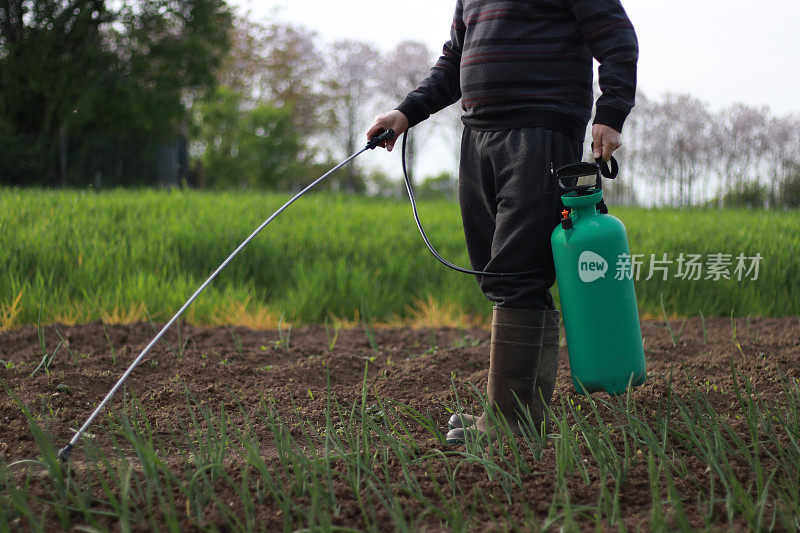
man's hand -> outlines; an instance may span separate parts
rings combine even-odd
[[[613,152],[621,146],[621,140],[619,132],[608,126],[595,123],[592,127],[593,151],[593,155],[596,159],[602,157],[603,161],[608,162]]]
[[[396,134],[395,138],[380,145],[384,147],[391,152],[398,137],[409,128],[409,121],[403,113],[397,110],[392,110],[377,117],[367,133],[368,140],[378,135],[384,131],[392,128]]]

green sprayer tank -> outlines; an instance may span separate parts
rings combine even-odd
[[[608,213],[602,194],[601,173],[610,178],[616,177],[616,161],[612,160],[613,174],[604,163],[576,163],[557,170],[557,180],[563,193],[564,217],[552,233],[551,240],[573,383],[580,394],[605,391],[612,395],[624,393],[629,385],[636,386],[644,382],[646,375],[645,360],[626,230],[621,221]],[[596,173],[595,185],[576,186],[577,178]],[[571,178],[573,186],[566,186],[561,182]]]

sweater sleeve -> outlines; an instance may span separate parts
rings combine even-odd
[[[459,70],[465,30],[462,0],[458,0],[451,29],[451,38],[444,45],[442,54],[429,72],[428,76],[420,82],[416,89],[410,92],[396,109],[402,112],[408,119],[411,127],[426,119],[431,115],[457,101],[461,96]]]
[[[638,43],[634,28],[619,0],[564,0],[576,19],[578,28],[593,55],[599,62],[599,84],[602,95],[597,99],[594,123],[606,125],[621,132],[623,124],[635,103],[636,81],[636,71],[638,56]]]

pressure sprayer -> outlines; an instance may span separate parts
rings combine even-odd
[[[645,361],[626,230],[622,222],[610,214],[603,199],[601,175],[614,180],[619,167],[612,157],[610,170],[604,163],[575,163],[559,168],[555,173],[565,208],[560,225],[555,228],[551,236],[551,242],[567,343],[573,384],[579,393],[603,391],[613,394],[624,393],[628,387],[642,385],[646,376]],[[578,185],[578,178],[592,175],[596,178],[594,184]],[[566,180],[573,185],[563,185]]]
[[[608,299],[604,302],[594,296],[595,292],[583,293],[580,288],[561,290],[562,306],[564,310],[573,376],[589,386],[589,390],[623,391],[618,386],[622,376],[630,376],[629,368],[634,362],[633,352],[627,344],[625,350],[616,350],[616,342],[609,342],[623,329],[618,322],[605,320],[611,316],[601,310],[605,308],[612,313],[620,313],[615,307],[618,303],[626,304],[624,318],[630,327],[624,329],[628,340],[632,342],[633,326],[631,319],[635,320],[635,328],[638,332],[639,326],[632,281],[629,287],[623,283],[611,286],[602,292]],[[66,463],[74,446],[117,391],[144,357],[194,301],[239,252],[279,215],[292,204],[335,172],[367,150],[371,150],[395,138],[395,132],[390,129],[370,139],[364,148],[353,154],[307,186],[286,202],[251,233],[212,273],[144,348],[58,455],[59,460]],[[495,277],[509,277],[529,274],[534,271],[516,272],[491,272],[462,268],[444,259],[431,244],[421,223],[406,165],[406,134],[402,146],[402,165],[405,182],[414,218],[420,233],[429,251],[442,263],[453,270],[473,275]],[[563,256],[573,252],[573,246],[577,244],[576,235],[580,235],[581,242],[591,242],[590,214],[575,217],[573,223],[588,227],[576,234],[566,238]],[[597,351],[581,347],[580,327],[584,322],[599,330],[597,337],[606,340],[595,347]],[[626,251],[627,245],[624,227],[615,217],[606,217],[615,221]],[[597,194],[586,198],[598,199],[592,204],[591,211],[602,198],[598,173]],[[644,364],[642,355],[640,373],[634,373],[634,385],[644,378]],[[564,299],[564,294],[571,294],[568,316]],[[572,205],[578,209],[577,199],[565,200],[570,195],[564,195],[565,202],[577,202]],[[608,252],[609,245],[592,249]],[[560,288],[562,274],[557,268]],[[628,290],[623,297],[615,293]],[[639,336],[638,347],[641,354],[641,340]],[[614,369],[609,369],[607,365],[616,365]],[[595,238],[607,239],[597,234]],[[618,359],[614,359],[614,354],[619,354]],[[576,368],[581,368],[580,373],[576,373]],[[553,244],[557,236],[553,233]],[[580,321],[588,317],[592,320]],[[573,341],[576,347],[573,354]]]
[[[573,383],[580,394],[603,391],[613,394],[624,393],[628,387],[642,385],[646,376],[644,355],[626,231],[621,221],[608,213],[602,194],[601,174],[610,179],[616,178],[619,170],[617,161],[611,156],[611,167],[598,158],[595,163],[573,163],[551,172],[563,194],[561,203],[568,208],[561,212],[564,218],[550,236],[567,343]],[[532,272],[489,272],[465,269],[446,261],[432,246],[421,224],[406,167],[406,136],[404,136],[401,155],[405,183],[418,229],[429,251],[443,264],[460,272],[481,276],[504,277],[527,275]],[[578,178],[590,175],[596,176],[594,185],[577,185]],[[621,269],[619,276],[609,271],[627,258],[629,269]],[[568,181],[572,185],[564,185],[561,181]]]

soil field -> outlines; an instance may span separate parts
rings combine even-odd
[[[691,320],[642,324],[649,379],[627,397],[577,396],[570,382],[567,349],[563,346],[553,407],[556,423],[549,440],[528,439],[472,448],[448,446],[443,439],[447,417],[460,405],[480,410],[476,390],[485,391],[488,361],[488,332],[483,329],[332,328],[307,326],[268,332],[226,327],[173,329],[138,368],[73,453],[69,468],[58,473],[51,453],[65,443],[154,333],[154,324],[54,326],[0,332],[0,530],[117,529],[289,530],[353,528],[361,530],[468,530],[565,527],[569,529],[794,529],[800,504],[797,477],[800,448],[800,318]],[[44,356],[56,353],[34,373]]]

